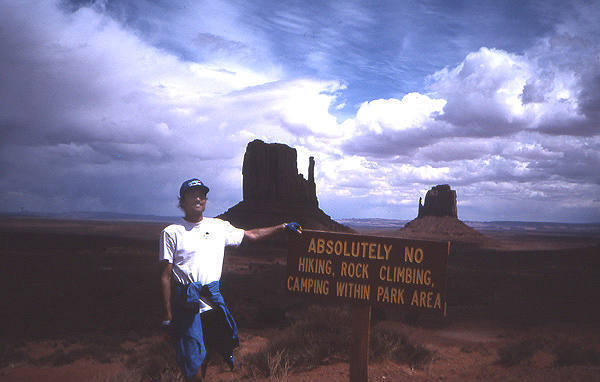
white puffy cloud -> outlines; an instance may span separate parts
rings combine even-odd
[[[377,134],[382,134],[384,130],[389,131],[401,131],[413,128],[424,128],[424,124],[429,121],[432,114],[441,113],[446,102],[441,99],[431,99],[424,95],[417,93],[411,93],[404,96],[402,100],[393,99],[385,100],[376,100],[364,103],[358,111],[354,120],[357,125],[358,130],[371,132]]]
[[[179,182],[193,176],[205,178],[215,192],[211,198],[210,213],[220,213],[240,198],[240,169],[245,144],[255,138],[294,144],[307,135],[335,137],[335,118],[326,111],[340,86],[337,82],[305,79],[283,81],[266,73],[254,71],[243,65],[187,62],[150,45],[97,8],[81,8],[72,13],[62,13],[53,1],[39,2],[34,14],[26,3],[3,4],[0,20],[2,24],[0,68],[3,78],[0,101],[4,106],[0,112],[3,139],[0,144],[3,173],[0,183],[2,210],[60,211],[79,208],[86,209],[168,212],[175,215],[174,202],[165,206],[165,200],[174,200]],[[141,190],[153,190],[151,196],[137,197]],[[38,203],[40,192],[46,193],[46,204]]]
[[[573,50],[570,58],[561,57],[556,61],[547,59],[566,52],[567,43],[584,39],[573,35],[569,40],[557,34],[554,38],[544,39],[524,54],[515,54],[496,49],[483,48],[470,54],[457,66],[440,70],[429,77],[428,94],[410,94],[401,99],[376,100],[364,103],[354,117],[344,122],[343,126],[352,133],[343,143],[343,151],[375,162],[387,186],[379,185],[378,190],[397,190],[396,197],[389,193],[388,197],[397,201],[407,200],[411,189],[402,186],[418,187],[423,193],[433,184],[448,183],[459,189],[459,197],[470,201],[463,204],[468,215],[479,208],[499,217],[513,215],[526,220],[536,209],[519,205],[524,200],[535,200],[531,205],[552,210],[542,219],[559,220],[562,213],[570,219],[579,213],[588,217],[595,214],[584,212],[585,206],[599,208],[599,201],[591,195],[600,192],[599,166],[600,104],[597,92],[600,76],[596,70],[598,60],[590,62],[589,54]],[[506,208],[483,208],[476,203],[503,204],[504,200],[511,200]],[[583,198],[569,209],[571,197]],[[576,62],[586,57],[586,65]],[[397,211],[406,213],[406,209],[398,207]]]
[[[526,81],[531,71],[529,63],[523,57],[492,49],[482,48],[478,52],[470,53],[461,64],[452,69],[446,68],[432,75],[429,87],[434,94],[447,100],[444,112],[438,119],[446,121],[456,127],[452,134],[467,136],[486,137],[500,136],[510,134],[524,127],[532,117],[522,103],[521,96]]]
[[[388,157],[408,154],[420,147],[428,144],[447,134],[447,124],[435,121],[434,117],[442,112],[445,102],[441,99],[433,99],[425,95],[414,93],[409,93],[401,99],[376,100],[362,104],[355,117],[344,122],[341,126],[350,133],[343,144],[346,152],[356,154]]]
[[[212,188],[209,214],[219,214],[241,198],[241,164],[246,143],[256,138],[289,144],[297,149],[300,173],[308,167],[308,156],[315,155],[319,199],[325,211],[337,217],[362,216],[413,218],[418,200],[434,184],[448,183],[457,190],[463,216],[523,219],[544,211],[540,219],[598,219],[600,182],[597,169],[600,165],[600,37],[591,15],[598,15],[598,6],[587,5],[529,48],[518,53],[485,46],[464,56],[461,62],[431,73],[425,90],[386,99],[368,99],[345,121],[337,121],[333,113],[343,107],[349,79],[333,77],[342,49],[347,62],[382,73],[388,70],[365,59],[366,48],[354,44],[355,40],[368,44],[368,32],[377,20],[358,5],[351,7],[328,6],[345,25],[315,23],[303,9],[281,10],[268,26],[289,27],[308,51],[314,46],[314,53],[291,69],[278,60],[253,23],[236,23],[244,17],[243,7],[222,3],[191,5],[189,10],[169,8],[170,18],[136,19],[149,28],[130,28],[129,19],[106,9],[126,3],[101,2],[69,12],[61,11],[55,1],[37,2],[34,13],[27,2],[2,3],[0,14],[0,105],[0,125],[3,135],[0,147],[0,210],[62,211],[79,209],[176,214],[176,194],[180,181],[194,175],[203,178]],[[294,75],[303,64],[312,67],[315,73],[327,73],[326,79]],[[192,44],[181,44],[180,54],[173,53],[179,38]],[[181,25],[169,23],[175,13]],[[157,3],[157,14],[167,5]],[[319,33],[319,39],[310,38],[310,33]],[[344,37],[343,49],[335,46]],[[401,73],[399,66],[388,73]]]

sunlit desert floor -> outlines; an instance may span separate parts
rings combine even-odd
[[[446,381],[482,380],[513,381],[600,381],[600,231],[593,227],[586,232],[482,231],[491,240],[482,247],[453,242],[449,258],[447,290],[448,310],[446,318],[417,315],[385,309],[373,310],[372,327],[389,328],[405,334],[411,342],[429,349],[430,357],[416,367],[389,359],[370,359],[369,381],[437,380]],[[0,321],[2,336],[0,355],[0,381],[111,381],[134,380],[183,380],[176,372],[152,369],[162,368],[171,351],[167,338],[156,325],[160,320],[160,301],[156,259],[159,233],[165,224],[62,221],[5,217],[0,220],[0,254],[3,264],[0,280],[3,305]],[[286,250],[277,243],[242,247],[227,252],[222,283],[223,293],[240,326],[240,346],[236,351],[238,366],[234,372],[227,371],[223,362],[211,361],[206,381],[271,380],[304,381],[344,381],[349,379],[349,365],[342,357],[333,357],[314,367],[288,370],[277,377],[250,377],[243,363],[248,355],[260,352],[270,341],[288,328],[293,318],[314,303],[304,298],[289,297],[284,288]],[[393,234],[392,230],[378,228],[377,235]],[[343,320],[337,325],[351,325]],[[375,233],[365,228],[362,233]]]

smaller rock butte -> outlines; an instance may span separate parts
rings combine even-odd
[[[398,236],[406,238],[429,240],[446,240],[458,242],[481,244],[487,241],[486,237],[474,229],[468,226],[458,219],[456,191],[451,189],[448,184],[433,186],[426,194],[424,204],[422,204],[422,198],[419,198],[418,215],[415,219],[407,223],[404,227],[397,231]]]
[[[318,207],[314,174],[315,162],[314,157],[309,158],[308,179],[304,179],[303,175],[298,173],[297,164],[297,150],[281,143],[266,143],[260,140],[254,140],[248,144],[245,152],[242,171],[243,179],[243,200],[217,217],[231,222],[235,226],[246,229],[274,225],[287,221],[295,221],[301,224],[304,228],[311,229],[342,232],[353,232],[350,228],[334,221]]]

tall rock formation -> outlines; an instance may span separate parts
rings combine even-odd
[[[425,199],[425,203],[421,205],[422,199],[419,199],[418,218],[426,216],[448,216],[458,218],[457,211],[456,191],[451,189],[449,185],[438,185],[430,189],[426,194]]]
[[[298,205],[314,208],[318,207],[314,177],[314,158],[310,157],[307,181],[297,170],[297,153],[295,149],[283,144],[274,143],[267,144],[259,140],[254,140],[248,144],[244,157],[242,172],[243,176],[243,200],[249,203],[258,204],[271,204],[276,203]]]
[[[218,217],[229,221],[235,226],[246,229],[277,224],[286,221],[297,221],[305,228],[330,231],[351,232],[352,230],[334,221],[318,207],[314,174],[315,162],[313,157],[309,158],[308,179],[299,174],[297,168],[297,150],[283,144],[273,143],[267,144],[260,140],[254,140],[247,145],[242,168],[243,182],[243,200]]]

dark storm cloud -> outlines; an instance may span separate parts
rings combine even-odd
[[[2,165],[0,208],[4,210],[54,211],[89,210],[157,213],[157,207],[177,213],[170,201],[180,181],[192,176],[211,175],[218,177],[212,168],[199,171],[201,162],[216,160],[225,182],[239,150],[224,150],[218,142],[230,133],[223,129],[214,129],[210,135],[203,134],[190,119],[198,120],[198,113],[214,113],[213,109],[189,101],[197,99],[196,88],[205,92],[222,85],[218,80],[207,81],[191,72],[189,67],[142,42],[108,17],[92,9],[83,7],[63,14],[50,2],[41,2],[33,14],[26,3],[4,4],[0,13],[0,76],[2,83],[0,90],[0,127],[4,135],[0,145],[0,157]],[[139,191],[153,190],[141,198]],[[225,188],[214,182],[215,189]]]
[[[596,135],[600,134],[600,90],[600,49],[598,55],[597,71],[586,76],[581,80],[584,84],[580,94],[580,111],[586,118],[589,124],[587,131],[588,131],[590,135]]]
[[[429,126],[401,131],[384,131],[380,133],[364,133],[356,135],[342,146],[345,153],[356,155],[361,155],[374,158],[381,157],[386,158],[399,156],[408,157],[414,155],[419,148],[433,145],[443,139],[451,135],[452,128],[445,124],[440,124],[430,123]]]
[[[376,4],[359,1],[279,3],[267,0],[247,2],[221,2],[112,0],[100,1],[73,0],[64,2],[71,11],[84,6],[94,5],[121,22],[146,41],[185,60],[201,62],[217,56],[223,59],[243,59],[247,65],[256,68],[273,63],[284,69],[289,77],[309,75],[327,79],[343,79],[349,88],[344,92],[346,116],[366,100],[394,97],[424,88],[423,78],[447,66],[457,64],[470,52],[478,50],[482,46],[490,46],[514,52],[521,52],[532,45],[537,36],[549,33],[558,19],[574,12],[571,6],[561,1],[526,1],[480,2],[467,5],[459,1],[426,1],[415,4],[409,1],[384,2]]]
[[[4,31],[1,40],[3,54],[0,58],[0,70],[3,74],[3,85],[0,94],[0,103],[6,106],[0,112],[0,121],[4,131],[3,144],[43,145],[53,143],[79,143],[93,141],[110,141],[115,139],[132,143],[137,141],[142,129],[146,140],[153,140],[153,130],[136,124],[135,116],[120,114],[127,107],[122,107],[133,88],[120,88],[116,82],[121,80],[120,75],[111,72],[120,62],[101,56],[113,51],[109,45],[104,47],[84,40],[92,37],[94,32],[103,32],[106,39],[120,38],[117,28],[108,20],[101,20],[93,14],[83,12],[78,21],[64,18],[46,5],[38,9],[40,19],[46,19],[45,24],[31,20],[22,6],[5,7],[1,18]],[[71,33],[76,31],[89,34],[79,41]],[[58,23],[70,24],[57,34],[55,29]],[[92,23],[87,31],[79,23]],[[128,124],[127,130],[118,125],[124,122]],[[153,108],[154,113],[160,113],[159,109]],[[131,79],[130,85],[134,85],[135,79]],[[128,69],[122,67],[124,75]],[[94,23],[99,29],[93,30]]]
[[[413,160],[430,163],[435,162],[451,162],[477,159],[487,155],[491,155],[498,154],[501,150],[499,142],[485,141],[475,139],[453,138],[449,138],[436,142],[431,142],[431,144],[419,148]]]
[[[600,149],[596,148],[594,150],[570,151],[565,153],[561,158],[552,160],[542,161],[537,161],[530,164],[531,168],[537,170],[543,174],[551,174],[556,177],[561,177],[575,183],[590,183],[600,185],[600,172],[592,170],[600,168]]]
[[[358,108],[363,101],[378,98],[398,97],[409,92],[424,90],[424,77],[447,66],[457,64],[470,52],[478,50],[482,46],[492,46],[510,51],[521,52],[532,44],[536,37],[550,32],[558,18],[572,11],[560,1],[531,1],[473,2],[468,4],[458,1],[424,1],[417,3],[406,1],[367,3],[361,1],[288,3],[284,10],[272,8],[273,3],[268,0],[243,3],[244,14],[251,16],[242,20],[253,24],[255,28],[268,29],[271,37],[269,41],[289,70],[306,74],[308,69],[321,76],[346,79],[348,88],[345,93],[349,109]]]
[[[0,210],[66,211],[87,210],[177,214],[175,194],[181,180],[198,175],[212,186],[211,215],[221,212],[241,199],[240,167],[246,142],[256,138],[296,146],[303,169],[309,155],[316,155],[320,201],[336,207],[332,215],[358,214],[357,203],[367,212],[393,217],[413,216],[416,199],[434,184],[446,182],[459,187],[465,201],[486,202],[485,207],[467,209],[476,218],[492,212],[536,220],[535,210],[545,210],[545,218],[559,219],[563,211],[578,211],[585,220],[598,215],[598,191],[599,51],[598,4],[585,2],[544,1],[471,3],[442,1],[365,3],[361,1],[284,3],[268,1],[247,2],[193,1],[73,0],[57,2],[3,2],[0,8],[0,125],[3,135],[0,147]]]

